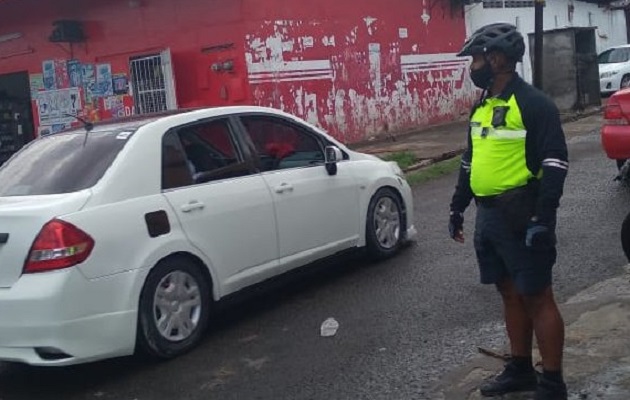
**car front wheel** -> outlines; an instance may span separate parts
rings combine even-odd
[[[622,249],[625,255],[630,263],[630,214],[628,214],[622,223],[621,232],[621,241]]]
[[[162,359],[174,358],[188,351],[197,345],[200,341],[208,321],[211,303],[209,286],[204,276],[196,265],[186,258],[182,257],[173,257],[161,261],[150,273],[146,281],[141,294],[139,306],[138,347],[143,353],[152,357]]]
[[[392,256],[400,249],[403,238],[404,227],[403,210],[402,204],[399,196],[392,188],[380,188],[372,198],[368,208],[366,228],[366,234],[367,250],[370,256],[376,259],[384,259]]]

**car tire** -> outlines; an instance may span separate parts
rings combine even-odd
[[[399,195],[392,188],[381,188],[374,195],[370,201],[367,214],[366,225],[366,249],[369,256],[374,259],[379,260],[386,259],[396,254],[402,246],[404,238],[405,226],[404,216],[402,202]]]
[[[617,158],[616,163],[618,170],[622,170],[620,169],[622,168],[626,161],[626,159],[618,159]]]
[[[199,343],[205,330],[209,318],[211,305],[210,288],[206,278],[197,265],[188,258],[178,256],[164,259],[155,266],[149,274],[142,290],[139,302],[137,344],[139,352],[153,359],[171,359],[186,353]]]
[[[622,249],[628,261],[630,262],[630,212],[625,218],[622,224],[621,229],[621,241]]]
[[[630,87],[630,75],[624,75],[620,83],[620,90]]]

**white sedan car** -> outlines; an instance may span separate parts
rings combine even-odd
[[[314,126],[281,111],[255,107],[230,107],[190,111],[99,125],[90,130],[80,129],[34,140],[0,168],[0,360],[40,365],[68,365],[142,352],[158,358],[172,358],[196,346],[204,332],[212,305],[223,297],[287,271],[352,248],[364,248],[375,258],[387,258],[414,237],[412,193],[397,164],[352,151]]]
[[[624,45],[607,49],[598,56],[598,60],[600,77],[600,91],[605,94],[609,94],[625,88],[630,87],[630,45]]]

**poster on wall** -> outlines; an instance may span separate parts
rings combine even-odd
[[[112,96],[113,94],[112,75],[111,64],[98,64],[96,67],[96,84],[97,92],[99,96]]]
[[[56,89],[65,89],[70,87],[70,81],[68,73],[68,66],[66,60],[55,60],[54,63]]]
[[[47,60],[42,63],[43,78],[44,88],[46,90],[53,90],[57,88],[55,80],[56,76],[55,75],[55,64],[53,60]]]
[[[128,94],[129,91],[128,86],[128,80],[126,74],[116,74],[112,76],[113,90],[113,94],[116,95],[121,95]]]
[[[70,60],[67,64],[67,68],[68,72],[70,87],[82,87],[83,85],[82,72],[82,68],[81,63],[77,60]]]
[[[119,118],[128,117],[134,114],[134,104],[133,97],[128,95],[124,95],[120,96],[111,96],[102,98],[100,102],[101,116],[102,119]]]
[[[36,100],[40,126],[50,126],[70,124],[76,120],[72,115],[78,115],[81,105],[81,100],[79,88],[71,88],[41,92]]]
[[[39,92],[45,90],[43,74],[30,74],[29,76],[29,80],[31,95],[32,100],[36,100],[39,94]]]
[[[81,66],[82,74],[83,85],[85,92],[86,102],[91,104],[93,98],[96,94],[96,80],[95,69],[94,65],[90,64],[84,64]]]

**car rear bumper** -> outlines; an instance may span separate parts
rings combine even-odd
[[[612,159],[626,159],[630,158],[630,125],[604,125],[601,130],[601,136],[602,146],[607,156]]]
[[[0,360],[38,365],[50,365],[59,366],[77,364],[107,358],[132,354],[134,350],[137,314],[136,310],[121,310],[116,299],[125,295],[123,280],[130,277],[111,277],[94,281],[88,280],[75,268],[57,272],[29,275],[24,275],[11,289],[0,289]]]

